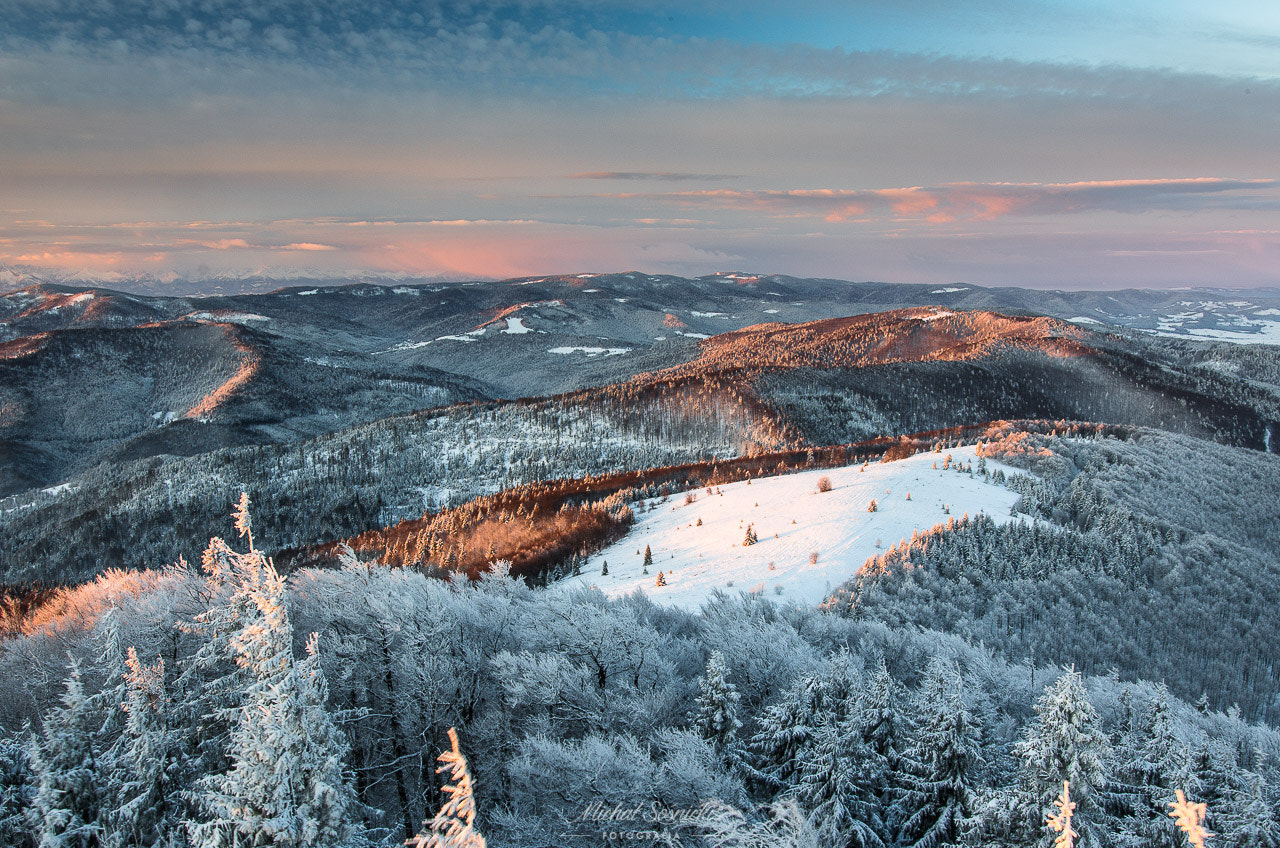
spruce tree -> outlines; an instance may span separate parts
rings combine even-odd
[[[1174,728],[1166,689],[1162,685],[1148,704],[1144,716],[1130,731],[1130,739],[1124,744],[1126,761],[1117,763],[1123,783],[1129,791],[1132,804],[1120,824],[1121,832],[1136,842],[1175,846],[1180,842],[1176,826],[1168,815],[1168,804],[1177,789],[1189,790],[1192,779],[1191,757],[1186,744],[1179,738]]]
[[[220,539],[213,539],[204,559],[211,581],[229,583],[233,593],[225,604],[197,617],[197,623],[209,633],[210,643],[228,652],[248,678],[239,706],[223,710],[232,726],[226,752],[231,764],[225,772],[208,774],[199,781],[202,820],[187,823],[191,841],[200,848],[220,848],[240,844],[332,848],[353,843],[355,799],[341,772],[346,746],[326,710],[327,687],[318,660],[315,635],[308,641],[306,658],[296,662],[292,654],[292,628],[285,603],[285,583],[268,558],[251,547],[248,553],[236,553]],[[236,511],[237,529],[252,541],[246,502],[243,498]]]
[[[899,844],[920,848],[958,844],[968,819],[974,814],[976,802],[976,776],[982,765],[978,727],[962,701],[958,676],[935,666],[925,680],[917,700],[917,731],[907,759],[910,765],[905,774],[906,789],[895,806]]]
[[[642,573],[646,575],[648,574],[648,567],[653,564],[653,558],[651,549],[649,545],[646,545],[643,555],[643,564]]]
[[[1070,782],[1072,798],[1077,802],[1078,829],[1086,835],[1083,844],[1099,844],[1089,832],[1096,828],[1096,793],[1106,785],[1105,765],[1111,752],[1108,743],[1099,726],[1099,718],[1084,689],[1082,676],[1073,669],[1061,676],[1038,700],[1034,708],[1038,719],[1028,725],[1014,752],[1021,763],[1022,798],[1020,808],[1023,827],[1031,834],[1040,834],[1041,845],[1052,845],[1052,838],[1043,827],[1046,815],[1052,812],[1054,803],[1061,791],[1063,780]]]
[[[78,666],[73,664],[60,706],[51,709],[45,717],[42,731],[31,739],[29,756],[35,791],[32,800],[30,824],[40,848],[95,848],[101,844],[102,817],[109,807],[102,779],[109,766],[101,734],[106,715],[101,698],[86,695]]]
[[[445,784],[442,790],[447,798],[431,821],[425,823],[425,829],[423,833],[407,841],[410,848],[486,848],[486,840],[475,827],[476,809],[473,781],[466,759],[461,752],[456,729],[451,727],[447,730],[452,749],[442,753],[438,758],[442,764],[437,770],[438,774],[448,772],[449,779],[454,782]]]
[[[28,752],[17,737],[0,737],[0,844],[17,848],[33,848],[32,830],[24,820],[32,804],[34,792],[33,779]]]
[[[165,667],[162,659],[147,667],[140,662],[135,649],[130,647],[126,659],[124,708],[126,721],[115,758],[113,810],[108,817],[105,843],[110,846],[162,846],[178,840],[184,807],[181,801],[183,759],[176,734],[170,725],[172,717],[165,684]]]
[[[693,721],[694,727],[702,737],[712,743],[718,752],[724,752],[735,740],[737,731],[742,725],[737,716],[740,697],[736,687],[727,678],[728,671],[721,651],[711,651],[703,676],[698,678],[699,694],[696,700],[697,708]]]

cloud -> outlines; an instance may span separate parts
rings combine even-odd
[[[1190,178],[1186,179],[1133,179],[1046,183],[953,183],[930,187],[912,187],[866,190],[805,189],[799,190],[705,190],[655,194],[617,193],[598,196],[619,199],[661,200],[689,206],[713,206],[760,211],[783,215],[820,216],[831,222],[873,217],[897,221],[947,223],[959,220],[994,221],[1011,215],[1046,216],[1105,211],[1135,213],[1157,210],[1195,211],[1207,209],[1267,207],[1280,210],[1280,199],[1275,191],[1280,181],[1273,179]]]
[[[720,181],[740,178],[741,175],[688,173],[680,172],[640,172],[607,171],[603,172],[586,172],[566,175],[565,179],[611,180],[626,181],[650,180],[657,181]]]
[[[299,242],[275,247],[272,249],[291,251],[331,251],[338,250],[337,246],[307,242]]]

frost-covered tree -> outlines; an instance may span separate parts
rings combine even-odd
[[[917,848],[957,845],[976,809],[976,777],[983,764],[979,728],[963,702],[958,675],[943,668],[935,661],[927,675],[917,698],[916,713],[917,732],[906,758],[908,765],[904,773],[905,790],[895,806],[899,843]]]
[[[736,687],[727,678],[728,670],[722,653],[714,650],[709,656],[704,673],[698,680],[699,694],[696,699],[697,707],[693,720],[694,727],[703,738],[712,743],[717,751],[724,751],[735,741],[737,730],[743,725],[737,716],[740,697]]]
[[[1038,718],[1028,725],[1014,751],[1021,765],[1022,796],[1020,805],[1022,825],[1030,834],[1041,833],[1041,845],[1052,845],[1052,838],[1042,826],[1062,788],[1063,781],[1068,781],[1080,817],[1078,827],[1083,835],[1081,845],[1099,845],[1096,835],[1095,794],[1106,785],[1105,765],[1111,749],[1099,726],[1099,718],[1085,691],[1082,676],[1073,669],[1060,676],[1038,700],[1034,708]]]
[[[813,816],[828,843],[853,848],[879,848],[885,844],[880,835],[884,829],[875,792],[875,768],[856,721],[846,718],[842,720],[826,720],[816,730],[813,743],[800,754],[797,770],[797,781],[789,795]]]
[[[113,808],[106,817],[106,844],[110,846],[161,846],[179,843],[184,806],[180,794],[184,760],[176,733],[170,724],[172,715],[165,683],[165,666],[162,658],[149,666],[141,663],[134,648],[127,651],[124,694],[125,726],[116,748],[112,780]]]
[[[109,766],[101,731],[107,714],[101,696],[86,693],[78,666],[73,664],[60,705],[46,714],[42,731],[31,740],[29,755],[35,787],[30,822],[40,848],[95,848],[101,844],[102,817],[108,806],[101,777]]]
[[[1167,690],[1160,686],[1146,708],[1144,715],[1130,727],[1123,745],[1123,758],[1117,758],[1116,769],[1126,790],[1127,810],[1118,827],[1121,837],[1136,845],[1167,846],[1174,848],[1182,842],[1178,830],[1168,816],[1168,805],[1176,790],[1190,790],[1193,779],[1191,758],[1186,742],[1179,737],[1174,727]]]
[[[901,756],[908,737],[909,720],[902,711],[899,696],[900,685],[892,677],[882,655],[867,680],[865,690],[859,703],[864,738],[882,773],[880,797],[882,805],[887,808],[896,795],[898,787],[898,774],[902,766]]]
[[[227,745],[230,766],[225,772],[209,774],[199,781],[202,818],[187,825],[193,843],[202,848],[220,848],[242,844],[282,846],[344,846],[353,843],[355,800],[341,769],[346,746],[326,710],[327,686],[318,661],[316,636],[308,641],[306,658],[296,662],[291,651],[293,632],[285,602],[285,582],[261,551],[236,552],[219,539],[213,539],[204,559],[212,580],[230,582],[232,593],[226,605],[197,617],[197,622],[210,631],[213,643],[228,650],[249,681],[239,706],[227,709],[232,728]],[[245,499],[237,508],[237,530],[252,539]]]
[[[31,831],[24,819],[26,812],[31,806],[33,793],[31,769],[27,750],[18,737],[0,737],[0,843],[15,848],[31,848],[34,844]]]
[[[448,779],[453,782],[444,784],[445,802],[431,821],[426,823],[424,832],[406,843],[413,848],[485,848],[487,842],[475,827],[476,809],[473,781],[466,759],[461,752],[456,729],[451,726],[448,731],[451,749],[442,753],[438,758],[442,765],[437,768],[438,773],[448,773]]]
[[[1277,821],[1275,812],[1268,800],[1268,793],[1265,779],[1258,773],[1249,773],[1246,778],[1247,782],[1242,791],[1232,792],[1227,798],[1215,818],[1219,823],[1213,827],[1221,845],[1231,848],[1280,848],[1280,825]]]

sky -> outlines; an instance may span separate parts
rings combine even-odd
[[[728,270],[865,280],[1071,288],[1280,285],[1280,3],[1260,2],[990,0],[873,2],[810,0],[515,0],[511,2],[366,0],[0,0],[0,266],[109,275],[195,276],[302,269],[330,274],[377,272],[468,278],[634,270],[690,276]]]

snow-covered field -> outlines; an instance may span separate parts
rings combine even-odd
[[[1018,495],[977,473],[978,459],[971,445],[936,454],[926,453],[896,462],[811,471],[720,486],[709,496],[706,489],[696,490],[696,501],[686,504],[686,493],[677,493],[651,511],[637,513],[635,525],[626,537],[593,557],[582,575],[559,581],[562,588],[593,584],[610,596],[622,596],[639,588],[659,603],[697,610],[715,590],[760,592],[781,602],[818,604],[843,582],[856,574],[867,558],[911,535],[953,518],[984,512],[1000,523],[1010,520],[1010,509]],[[759,542],[744,547],[747,524],[752,524]],[[642,553],[649,545],[654,562],[644,576]],[[829,476],[833,490],[819,494],[818,480]],[[973,462],[974,474],[955,471],[955,464]],[[988,471],[1022,472],[988,461]],[[942,470],[948,452],[952,458],[951,469]],[[600,575],[603,560],[608,562],[609,576]],[[872,498],[877,501],[877,512],[867,511]],[[655,586],[659,570],[667,585]]]

